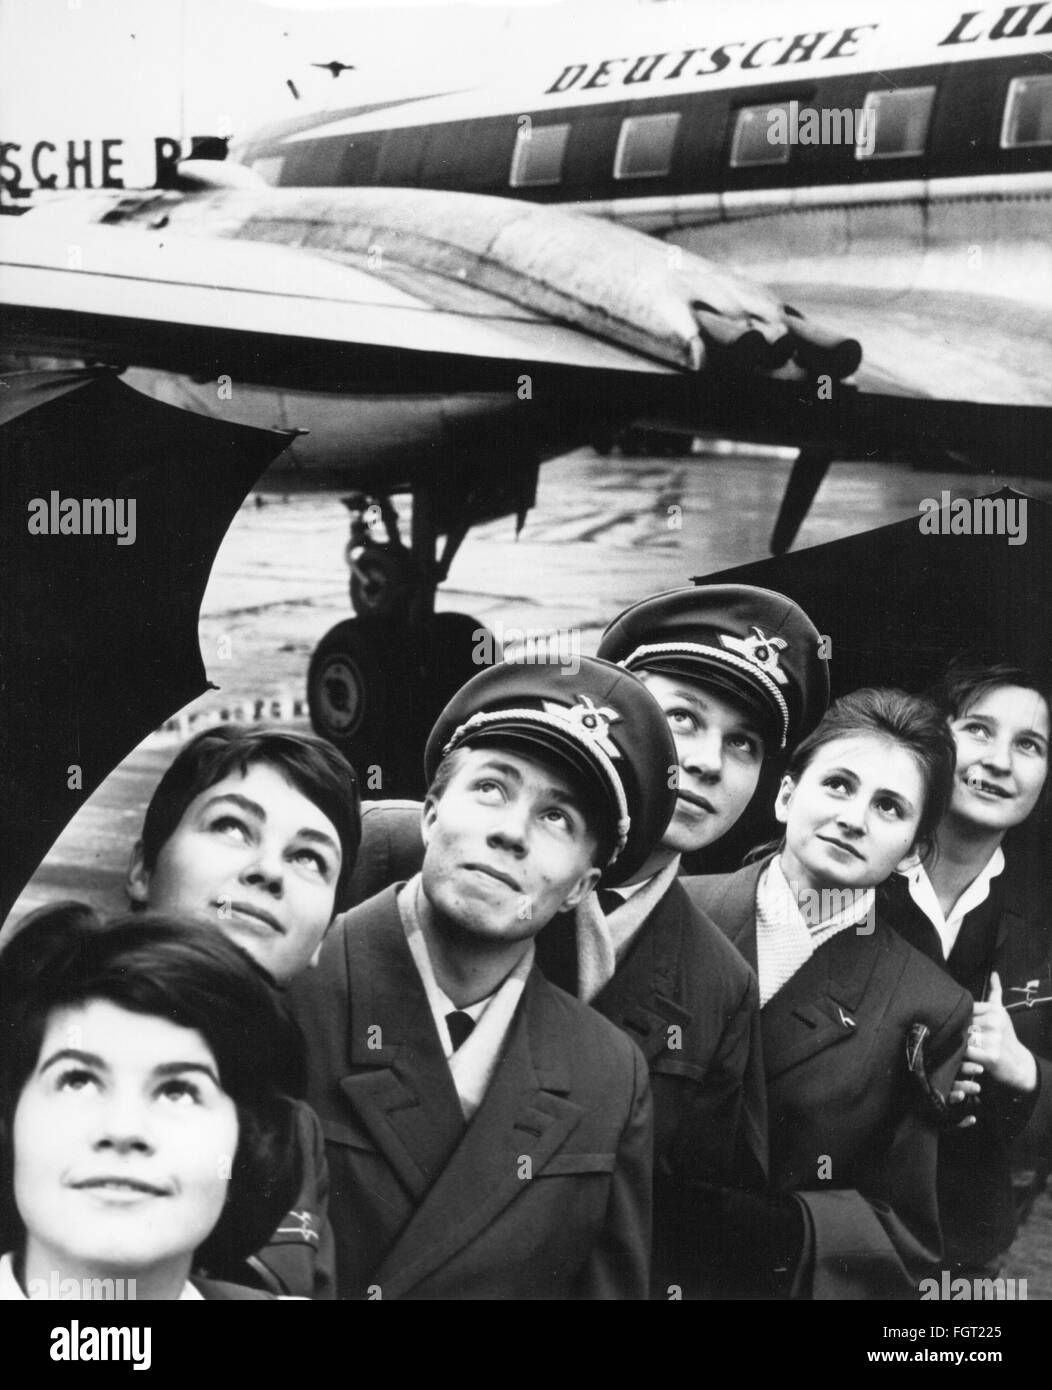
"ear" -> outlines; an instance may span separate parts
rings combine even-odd
[[[437,801],[429,795],[424,802],[421,817],[421,835],[425,848],[429,844],[431,833],[437,817]]]
[[[789,807],[795,787],[793,779],[786,774],[782,779],[775,801],[774,810],[777,821],[782,824],[787,823]]]
[[[125,883],[126,895],[131,903],[143,906],[148,906],[151,873],[145,868],[142,839],[138,839],[132,850]]]
[[[911,850],[895,867],[895,872],[904,873],[908,873],[917,867],[921,862],[923,856],[920,848],[916,844]]]
[[[562,904],[561,911],[572,911],[597,885],[601,876],[601,870],[597,868],[591,868],[581,877],[567,895]]]

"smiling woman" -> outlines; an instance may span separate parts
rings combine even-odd
[[[293,1107],[283,1097],[299,1089],[296,1038],[264,980],[226,939],[209,929],[153,913],[102,926],[84,909],[68,905],[43,912],[22,929],[0,958],[0,1236],[8,1253],[0,1264],[0,1299],[68,1297],[72,1280],[81,1298],[112,1297],[115,1281],[135,1299],[261,1298],[268,1295],[190,1276],[197,1263],[227,1265],[257,1250],[289,1206],[295,1191]]]
[[[758,971],[770,1135],[769,1190],[764,1196],[715,1188],[694,1195],[721,1238],[724,1257],[748,1294],[777,1288],[797,1298],[916,1297],[919,1280],[935,1268],[941,1251],[936,1185],[938,1141],[935,1113],[926,1109],[909,1064],[908,1040],[918,1022],[928,1031],[935,1086],[948,1092],[963,1051],[969,996],[897,935],[876,908],[874,888],[930,842],[949,801],[954,746],[938,709],[927,701],[892,690],[861,690],[839,700],[790,758],[775,807],[787,833],[777,853],[734,874],[692,880],[695,896]]]
[[[1019,1215],[1011,1167],[1039,1175],[1038,1191],[1052,1162],[1052,1018],[1049,1009],[1022,1007],[1026,1001],[1048,995],[1051,953],[1043,866],[1012,841],[1011,832],[1031,818],[1045,796],[1049,776],[1050,698],[1034,674],[1014,665],[956,662],[933,693],[957,746],[952,801],[936,833],[935,853],[887,885],[887,911],[897,930],[972,995],[975,1002],[965,1061],[955,1087],[956,1097],[981,1100],[970,1127],[945,1134],[940,1147],[940,1201],[949,1267],[954,1274],[981,1278],[994,1271],[1015,1235]]]
[[[203,731],[181,748],[152,795],[131,860],[126,888],[132,906],[189,914],[211,923],[245,950],[279,985],[285,986],[308,965],[335,913],[347,906],[347,889],[359,842],[359,802],[355,772],[339,752],[313,735],[265,727],[227,724]]]

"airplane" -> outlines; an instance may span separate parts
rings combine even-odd
[[[343,72],[348,71],[352,71],[356,69],[356,65],[345,64],[337,60],[333,60],[325,63],[312,63],[311,66],[323,69],[329,71],[333,79],[338,79]]]
[[[357,762],[396,759],[477,664],[480,627],[468,614],[434,614],[434,596],[470,526],[502,516],[526,517],[542,461],[640,422],[799,450],[771,541],[775,552],[788,549],[833,459],[862,457],[1048,476],[1052,433],[1052,255],[1046,231],[1052,176],[1052,2],[965,10],[955,3],[857,9],[830,2],[807,8],[805,31],[784,13],[653,12],[646,52],[612,48],[593,35],[521,84],[296,115],[249,136],[224,160],[183,160],[173,187],[57,193],[21,216],[0,218],[0,349],[115,364],[131,384],[173,404],[241,422],[300,429],[284,460],[303,485],[348,486],[351,617],[325,635],[310,661],[307,692],[313,725]],[[408,541],[392,498],[412,496]]]

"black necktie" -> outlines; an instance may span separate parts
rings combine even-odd
[[[471,1034],[475,1026],[475,1021],[470,1014],[462,1011],[453,1011],[446,1015],[445,1019],[452,1043],[454,1051],[458,1050]]]

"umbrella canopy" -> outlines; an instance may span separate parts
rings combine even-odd
[[[947,491],[918,507],[918,517],[821,545],[694,578],[695,583],[747,583],[783,592],[799,602],[827,639],[833,697],[864,686],[895,686],[919,693],[941,676],[952,658],[962,654],[983,662],[1015,661],[1028,669],[1047,686],[1052,682],[1052,642],[1048,636],[1052,604],[1052,506],[1008,488],[981,498],[952,498]],[[773,792],[768,778],[738,830],[707,855],[699,871],[736,866],[743,852],[773,827],[765,812]],[[1027,828],[1027,840],[1048,832],[1048,817],[1034,816]]]
[[[223,423],[157,403],[124,385],[109,371],[9,373],[0,384],[0,779],[0,921],[45,853],[80,805],[137,743],[182,706],[210,688],[198,646],[198,612],[218,545],[252,484],[289,442],[286,434]]]

